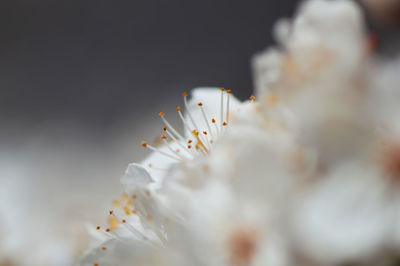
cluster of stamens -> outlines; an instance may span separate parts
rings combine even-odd
[[[184,130],[188,132],[194,139],[187,139],[172,126],[165,117],[165,112],[160,112],[158,113],[163,123],[164,123],[163,132],[160,137],[163,142],[169,151],[167,152],[150,145],[146,141],[142,141],[141,145],[151,150],[159,153],[171,159],[179,161],[191,159],[197,155],[207,155],[211,149],[214,142],[224,131],[229,122],[230,114],[230,98],[231,90],[225,90],[225,88],[221,88],[220,101],[220,109],[219,120],[214,117],[209,119],[204,108],[204,104],[200,102],[197,104],[199,108],[206,126],[206,129],[200,130],[193,117],[188,105],[188,95],[185,91],[183,94],[183,98],[187,116],[185,117],[182,112],[182,108],[178,105],[176,109],[179,117],[182,122]],[[177,149],[172,147],[170,139],[180,147]]]

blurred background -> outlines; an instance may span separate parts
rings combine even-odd
[[[278,18],[291,17],[299,1],[290,0],[272,1],[207,0],[199,1],[175,0],[166,1],[90,0],[55,1],[51,0],[3,0],[0,6],[0,265],[72,265],[71,255],[76,257],[83,246],[76,245],[76,239],[84,239],[83,221],[103,223],[110,201],[121,193],[119,179],[129,162],[139,161],[149,153],[138,145],[142,139],[151,140],[159,135],[161,126],[157,113],[160,109],[166,112],[169,120],[174,120],[176,105],[181,104],[181,92],[197,86],[221,86],[229,88],[242,100],[252,93],[250,57],[273,43],[270,29]]]
[[[161,124],[156,112],[164,110],[170,120],[174,119],[176,105],[181,104],[181,92],[199,86],[223,86],[229,88],[241,99],[249,97],[252,92],[250,57],[272,43],[271,27],[278,18],[292,16],[297,1],[290,0],[272,1],[218,1],[208,0],[198,1],[176,0],[167,1],[89,0],[54,1],[50,0],[13,0],[0,2],[0,245],[0,265],[71,265],[70,254],[77,255],[76,238],[83,239],[83,222],[104,223],[109,203],[121,193],[119,179],[129,162],[141,160],[148,153],[138,145],[143,138],[150,141],[160,133]]]

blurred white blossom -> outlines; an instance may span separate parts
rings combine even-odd
[[[184,92],[184,108],[177,107],[178,115],[182,120],[183,134],[167,121],[165,113],[159,113],[165,125],[159,142],[153,145],[142,141],[142,145],[154,152],[140,164],[130,164],[121,180],[125,192],[120,200],[113,202],[108,226],[88,226],[95,242],[80,262],[81,265],[231,265],[235,266],[356,265],[398,265],[400,256],[400,150],[398,89],[400,56],[389,62],[378,57],[375,52],[376,38],[367,32],[361,10],[355,2],[344,0],[309,0],[301,5],[293,21],[285,19],[279,21],[274,32],[279,45],[255,56],[253,60],[255,96],[242,103],[234,98],[230,90],[214,88],[193,89],[191,100]]]

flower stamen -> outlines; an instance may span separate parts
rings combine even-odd
[[[181,159],[171,155],[163,151],[152,146],[148,144],[147,143],[146,141],[142,141],[141,146],[148,148],[153,151],[157,152],[169,158],[179,161],[181,161]]]
[[[220,104],[220,121],[221,133],[222,131],[222,124],[224,119],[222,118],[224,117],[223,114],[223,109],[224,103],[223,98],[225,90],[225,88],[221,88],[220,91],[221,91]]]
[[[183,141],[184,141],[184,139],[181,134],[178,133],[167,120],[164,116],[165,116],[165,113],[164,112],[160,112],[158,113],[160,117],[165,125],[166,126],[168,127],[175,136]]]
[[[212,133],[211,128],[206,115],[203,107],[203,104],[201,102],[197,105],[199,105],[202,113],[203,118],[206,124],[208,131],[209,133],[210,131],[211,138],[214,138]]]
[[[178,152],[179,150],[177,151],[172,148],[170,144],[167,140],[167,136],[163,134],[162,133],[161,138],[162,140],[166,146],[171,152],[179,157],[183,160],[187,160],[188,158],[184,156],[180,153]]]
[[[208,153],[208,150],[204,144],[201,140],[199,136],[199,133],[195,130],[193,130],[192,133],[195,137],[197,142],[196,146],[198,145],[202,148],[205,153]]]

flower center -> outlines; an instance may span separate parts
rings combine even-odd
[[[185,91],[183,94],[184,105],[186,110],[186,117],[182,112],[182,108],[178,105],[176,109],[185,131],[187,131],[189,136],[193,136],[193,140],[188,138],[187,138],[172,126],[165,117],[165,112],[160,112],[158,113],[164,125],[163,132],[160,137],[168,151],[168,152],[150,145],[146,141],[142,141],[141,145],[174,160],[181,161],[192,159],[197,155],[207,155],[210,151],[217,138],[222,135],[229,122],[230,116],[230,98],[231,90],[227,90],[224,88],[220,88],[220,104],[219,108],[220,112],[218,121],[215,117],[216,115],[209,119],[204,108],[204,104],[200,102],[196,105],[199,107],[201,115],[203,121],[196,120],[189,107],[187,99],[188,95]],[[200,123],[205,123],[205,129],[201,131],[198,125]]]
[[[232,265],[237,266],[242,266],[249,265],[254,254],[255,254],[257,243],[257,238],[255,232],[248,230],[240,230],[233,233],[229,239],[228,245],[230,252],[230,258]]]

